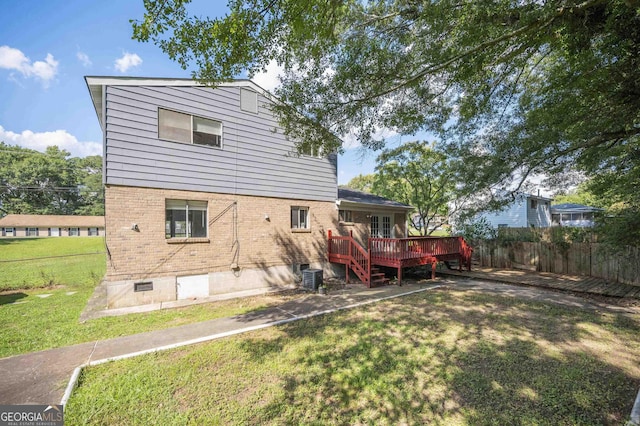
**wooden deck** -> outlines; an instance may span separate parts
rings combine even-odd
[[[352,269],[361,281],[369,287],[375,286],[378,281],[372,279],[372,269],[373,265],[397,268],[398,274],[398,284],[401,284],[403,268],[428,264],[432,266],[432,278],[435,278],[436,266],[438,262],[458,261],[460,271],[464,264],[470,271],[472,250],[462,237],[418,237],[394,239],[388,238],[369,238],[367,250],[359,244],[350,236],[334,236],[329,230],[328,239],[328,257],[330,262],[345,264],[347,276]],[[379,281],[381,274],[376,274]]]

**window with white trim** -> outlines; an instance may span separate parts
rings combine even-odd
[[[352,217],[352,211],[350,210],[339,210],[339,221],[344,222],[353,222]]]
[[[309,208],[300,206],[291,206],[291,229],[309,229]]]
[[[69,236],[78,236],[80,235],[80,231],[78,227],[70,227],[68,233],[69,231]]]
[[[176,238],[206,238],[208,225],[207,218],[207,201],[174,200],[167,199],[165,203],[166,204],[165,213],[165,235],[167,239]]]
[[[15,236],[15,228],[11,227],[7,227],[3,228],[2,236],[11,236],[11,237]]]
[[[38,236],[38,228],[27,228],[27,236]]]
[[[91,236],[98,236],[99,234],[98,228],[96,227],[89,227],[88,230],[88,235]]]
[[[222,140],[222,122],[206,118],[159,108],[158,115],[158,138],[178,142],[202,145],[220,148]]]

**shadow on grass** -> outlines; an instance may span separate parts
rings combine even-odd
[[[14,292],[16,293],[12,293],[4,294],[0,295],[0,305],[12,304],[19,300],[27,297],[28,295],[24,293],[20,292]]]
[[[595,338],[580,326],[586,321],[592,321],[599,326],[613,325],[632,336],[640,331],[637,321],[604,318],[579,311],[555,307],[540,303],[525,303],[483,295],[452,297],[445,292],[406,298],[401,302],[382,303],[357,313],[344,312],[287,325],[280,328],[284,334],[274,339],[245,339],[239,344],[257,364],[286,354],[290,341],[302,342],[302,351],[292,361],[297,367],[283,377],[284,395],[261,407],[256,418],[261,422],[313,422],[336,424],[371,423],[446,424],[455,421],[474,424],[621,424],[630,412],[640,380],[612,356],[583,346],[582,338]],[[284,414],[282,407],[290,407]]]

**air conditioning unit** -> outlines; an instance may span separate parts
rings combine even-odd
[[[322,284],[323,282],[323,271],[320,269],[307,269],[302,272],[302,287],[308,289],[316,291]]]

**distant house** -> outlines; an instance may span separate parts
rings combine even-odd
[[[104,235],[105,225],[105,220],[104,216],[51,215],[10,214],[0,220],[1,237],[8,238],[17,237],[21,238],[28,237],[73,237],[100,236]]]
[[[496,212],[484,212],[477,217],[486,219],[493,228],[501,228],[510,227],[514,228],[537,227],[547,227],[551,226],[551,221],[550,204],[553,199],[544,197],[527,194],[519,194],[515,200],[501,210]]]
[[[579,204],[569,203],[551,205],[552,225],[555,226],[588,227],[594,226],[594,215],[599,212],[603,211],[603,209]]]

